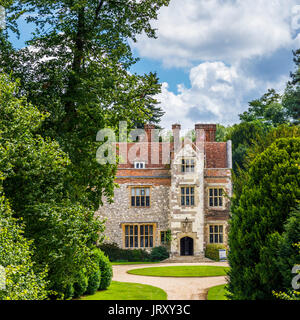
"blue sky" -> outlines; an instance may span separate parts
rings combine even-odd
[[[290,0],[171,0],[169,7],[160,9],[158,20],[152,23],[157,30],[158,39],[149,39],[144,35],[138,36],[138,42],[131,44],[135,55],[141,58],[131,71],[141,74],[156,71],[162,85],[162,93],[157,96],[165,113],[161,125],[168,129],[172,123],[178,122],[182,124],[183,129],[193,128],[194,123],[220,123],[226,125],[239,122],[238,114],[247,109],[248,101],[259,97],[266,92],[268,88],[274,88],[282,92],[289,78],[289,74],[294,68],[292,50],[300,48],[300,1]],[[28,38],[31,28],[24,23],[20,23],[22,38],[18,40],[14,39],[15,46],[21,47]]]

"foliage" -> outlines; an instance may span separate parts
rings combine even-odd
[[[112,279],[113,273],[112,266],[110,262],[108,257],[106,256],[104,252],[99,249],[95,249],[94,251],[94,255],[97,262],[98,263],[101,274],[101,279],[99,287],[99,290],[103,290],[107,289],[110,285]]]
[[[77,272],[77,279],[74,283],[73,285],[74,289],[74,298],[77,298],[81,296],[87,291],[88,285],[88,278],[86,275],[85,270],[81,270],[78,274]]]
[[[287,289],[287,292],[277,292],[273,291],[273,295],[279,299],[286,300],[300,300],[300,293],[299,291]],[[300,246],[300,242],[292,244],[293,249],[296,248],[297,248],[298,252],[298,256],[296,258],[299,262]],[[286,227],[286,233],[289,233],[293,230],[290,230],[290,226],[291,228],[293,224],[293,222],[289,222]],[[291,250],[291,246],[289,244],[288,247],[285,249]],[[298,238],[299,236],[299,232],[297,229],[296,232],[298,231]],[[298,211],[299,214],[299,208],[296,212]],[[299,219],[299,215],[297,218]],[[292,236],[291,233],[290,236]]]
[[[300,67],[300,49],[299,49],[294,52],[293,51],[294,58],[294,62],[296,66],[296,70],[295,71],[291,73],[291,79],[288,83],[286,87],[284,95],[282,101],[282,103],[288,114],[295,124],[300,123]]]
[[[96,264],[91,253],[94,247],[93,243],[97,241],[99,236],[98,231],[103,232],[103,226],[102,222],[96,219],[92,210],[88,210],[78,204],[71,204],[68,202],[52,203],[41,204],[29,207],[26,210],[27,231],[30,236],[34,237],[35,243],[38,248],[35,255],[36,262],[41,266],[48,265],[49,271],[50,289],[57,291],[62,286],[66,286],[74,283],[78,277],[78,269],[86,268],[87,275],[94,271]],[[74,285],[75,293],[76,289]]]
[[[161,261],[166,259],[169,258],[169,253],[166,247],[164,246],[156,246],[158,247],[153,247],[151,250],[150,259],[153,261]]]
[[[0,300],[44,300],[47,296],[47,292],[46,288],[47,284],[45,280],[46,274],[46,269],[41,272],[36,271],[32,258],[32,241],[28,241],[24,236],[24,226],[17,220],[12,217],[12,212],[8,202],[1,194],[0,201],[0,266],[5,268],[5,274],[0,273],[0,277],[5,276],[5,289],[0,288]]]
[[[222,249],[227,249],[225,245],[219,244],[207,244],[206,246],[205,253],[205,257],[206,257],[213,260],[217,261],[221,260],[219,258],[219,250]]]
[[[226,142],[228,137],[229,136],[232,129],[232,127],[231,126],[227,126],[227,127],[220,124],[217,124],[216,127],[216,142]]]
[[[240,115],[240,120],[246,122],[250,122],[254,121],[259,120],[269,125],[275,126],[289,122],[288,121],[288,112],[284,107],[281,102],[282,98],[274,89],[269,89],[267,93],[263,95],[260,99],[256,99],[250,102],[249,103],[249,110]]]
[[[233,154],[232,152],[233,168],[235,173],[238,173],[239,168],[243,169],[245,168],[247,153],[249,149],[256,141],[265,136],[269,128],[263,124],[259,121],[254,121],[252,122],[241,122],[243,123],[233,125],[228,132],[225,140],[232,140],[232,146]]]
[[[52,297],[62,297],[71,287],[76,279],[78,271],[85,267],[88,273],[94,268],[94,263],[90,258],[91,251],[95,246],[95,242],[101,239],[101,232],[103,232],[103,223],[94,218],[94,211],[73,200],[69,199],[68,191],[65,187],[65,178],[70,161],[67,156],[60,148],[57,142],[50,139],[41,137],[38,133],[48,114],[44,114],[22,97],[17,83],[13,83],[8,76],[0,75],[0,169],[3,173],[2,183],[5,196],[9,199],[15,216],[23,219],[25,226],[25,237],[34,240],[35,249],[32,257],[38,269],[42,270],[49,269],[47,276],[48,284],[47,289],[57,291]]]
[[[236,194],[232,202],[232,218],[230,223],[229,242],[230,249],[228,258],[231,269],[229,273],[230,282],[228,289],[232,299],[273,299],[272,290],[279,291],[284,289],[283,278],[278,269],[276,262],[276,256],[278,241],[278,235],[282,234],[284,230],[283,226],[289,217],[291,208],[295,207],[300,198],[299,188],[300,174],[299,166],[300,156],[300,137],[296,138],[286,138],[278,139],[252,161],[247,169],[240,194]]]
[[[280,273],[282,277],[283,284],[285,289],[289,289],[291,286],[291,281],[294,276],[291,272],[292,268],[296,265],[300,265],[300,255],[299,249],[295,244],[300,242],[300,209],[298,208],[297,210],[293,210],[290,215],[285,224],[284,233],[279,237],[278,242],[277,264]]]
[[[71,200],[75,201],[97,210],[103,195],[111,199],[113,195],[116,166],[111,164],[101,165],[96,161],[96,151],[103,142],[96,142],[97,131],[108,126],[118,132],[119,121],[127,121],[129,129],[136,123],[158,122],[162,114],[157,101],[153,96],[160,92],[161,86],[155,73],[136,75],[128,72],[129,68],[137,61],[132,54],[129,40],[136,41],[136,36],[143,33],[150,37],[155,37],[155,31],[150,24],[150,20],[156,20],[159,8],[168,5],[169,0],[156,0],[134,1],[129,0],[113,1],[104,0],[96,1],[89,0],[61,1],[36,0],[22,1],[15,0],[7,9],[7,31],[0,34],[0,70],[11,72],[14,79],[20,78],[21,88],[28,96],[29,101],[38,107],[40,111],[50,113],[40,131],[44,137],[50,137],[58,141],[63,151],[67,153],[71,161],[64,176],[64,187]],[[10,46],[8,32],[17,32],[16,18],[23,16],[26,22],[35,23],[36,29],[26,48],[16,50]]]
[[[99,268],[97,271],[92,272],[88,279],[88,285],[87,289],[85,293],[90,295],[93,294],[99,289],[101,281],[101,272]]]
[[[119,248],[119,246],[115,243],[104,243],[100,245],[100,249],[109,257],[110,261],[131,261],[129,262],[138,261],[149,261],[150,259],[150,255],[146,250],[142,249],[125,249]]]

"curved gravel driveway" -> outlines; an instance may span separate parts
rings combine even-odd
[[[167,294],[169,300],[205,300],[209,288],[217,285],[226,284],[226,276],[210,277],[192,277],[194,278],[186,277],[164,277],[142,276],[130,274],[127,273],[128,270],[150,267],[183,266],[190,266],[194,265],[197,266],[201,265],[210,266],[228,266],[227,262],[214,262],[210,263],[204,262],[206,263],[161,263],[151,264],[129,265],[117,265],[113,266],[113,281],[128,282],[146,284],[158,287],[164,290]]]

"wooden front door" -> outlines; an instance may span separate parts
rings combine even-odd
[[[180,241],[180,252],[181,256],[193,256],[194,252],[193,243],[193,239],[189,237],[183,237]]]

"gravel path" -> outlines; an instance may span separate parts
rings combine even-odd
[[[146,284],[158,287],[164,290],[167,294],[169,300],[205,300],[209,288],[226,283],[226,276],[212,277],[197,277],[193,278],[185,277],[164,277],[142,276],[130,274],[127,273],[128,270],[150,267],[169,266],[190,266],[194,265],[197,266],[201,265],[210,266],[228,266],[227,262],[215,262],[211,263],[165,263],[138,265],[117,265],[113,266],[113,270],[114,274],[113,279],[114,281],[127,282]]]

